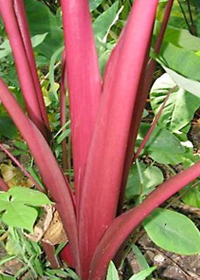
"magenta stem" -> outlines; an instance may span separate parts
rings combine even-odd
[[[200,176],[200,161],[186,170],[176,175],[165,182],[149,195],[140,205],[133,209],[119,216],[115,220],[108,229],[101,240],[94,255],[91,265],[90,270],[90,275],[89,280],[97,280],[104,279],[107,268],[109,261],[113,259],[115,255],[120,248],[121,244],[130,236],[135,228],[156,208],[195,179]]]
[[[3,178],[0,177],[0,190],[7,191],[9,190],[9,187],[8,186],[3,179]]]
[[[31,72],[30,67],[24,45],[19,28],[14,9],[13,5],[13,1],[0,0],[0,13],[4,22],[5,28],[8,35],[13,54],[18,75],[24,99],[27,112],[30,118],[44,135],[46,136],[46,130],[44,126],[38,101],[34,83]]]
[[[30,172],[27,172],[25,168],[23,166],[5,147],[2,143],[0,143],[0,147],[3,152],[8,155],[8,156],[21,170],[25,175],[26,177],[30,179],[39,191],[44,192],[44,188],[43,190],[41,187],[29,173]]]
[[[141,152],[146,144],[152,133],[155,127],[158,122],[158,121],[160,118],[164,108],[172,92],[176,90],[177,88],[177,86],[176,86],[172,88],[168,93],[165,99],[160,108],[158,113],[154,119],[151,125],[151,126],[148,131],[139,147],[132,160],[132,163],[138,158]]]
[[[44,123],[47,130],[47,134],[51,133],[50,132],[50,127],[48,118],[42,93],[39,80],[37,73],[36,64],[35,62],[33,50],[30,38],[30,34],[24,6],[23,0],[14,0],[14,7],[19,27],[24,45],[24,46],[28,60],[30,66],[30,70],[33,78],[35,88],[40,109]]]

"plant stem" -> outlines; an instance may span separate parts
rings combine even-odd
[[[50,127],[48,118],[42,93],[36,67],[32,45],[31,43],[27,20],[23,0],[14,0],[14,7],[19,27],[24,45],[24,46],[28,60],[30,67],[30,69],[33,79],[39,105],[42,117],[47,131],[46,132],[50,139]]]
[[[116,218],[104,235],[99,244],[93,258],[90,269],[91,272],[89,280],[95,280],[104,279],[107,267],[108,262],[114,257],[121,244],[129,237],[132,232],[153,210],[179,191],[188,184],[200,176],[200,161],[186,170],[176,175],[165,182],[161,185],[146,198],[140,205]]]
[[[137,101],[137,102],[136,106],[137,110],[134,110],[134,113],[132,117],[132,131],[130,132],[126,158],[124,165],[124,175],[121,182],[121,188],[120,197],[118,205],[117,215],[121,214],[124,199],[124,195],[126,184],[127,179],[130,167],[132,163],[131,161],[132,155],[133,154],[131,154],[134,149],[134,142],[137,136],[137,133],[142,115],[143,110],[145,106],[146,101],[151,85],[156,65],[156,61],[152,59],[149,59],[148,64],[146,68],[145,77],[143,77],[143,82],[141,82],[141,85],[145,84],[139,88],[138,92],[138,96],[140,96]],[[155,53],[159,53],[164,35],[170,15],[174,0],[169,0],[167,3],[164,14],[162,23],[161,28],[157,37],[156,42],[154,49]],[[149,40],[149,46],[151,42]],[[139,125],[137,126],[137,128],[135,124]]]
[[[32,154],[39,169],[43,182],[45,186],[50,192],[50,196],[56,204],[56,208],[60,215],[64,228],[67,233],[72,250],[73,257],[75,261],[77,270],[79,271],[78,237],[75,210],[74,206],[73,195],[68,182],[65,177],[60,168],[48,144],[43,136],[37,128],[24,113],[11,93],[0,77],[0,98],[3,105],[4,105],[10,116],[19,130],[27,144]]]
[[[138,115],[142,115],[143,108],[138,107],[140,101],[142,102],[143,96],[140,95],[143,82],[143,75],[147,60],[152,32],[158,0],[151,0],[148,10],[145,8],[146,4],[146,0],[135,0],[134,4],[128,20],[117,45],[110,57],[106,68],[103,87],[103,91],[95,128],[89,153],[84,177],[81,201],[80,218],[78,219],[80,235],[80,257],[83,271],[81,275],[83,279],[88,279],[88,267],[95,249],[99,242],[103,234],[116,215],[120,191],[124,168],[124,164],[127,154],[127,147],[132,147],[136,138],[140,122],[139,117],[132,121],[133,113],[139,110]],[[129,141],[129,137],[132,132],[132,142]],[[148,25],[145,23],[148,18]],[[130,156],[130,163],[132,157]]]
[[[66,64],[66,77],[69,93],[71,126],[72,136],[72,143],[73,161],[75,180],[76,197],[77,203],[77,212],[79,216],[79,207],[82,190],[82,181],[93,132],[100,100],[101,88],[101,78],[99,70],[98,60],[93,33],[89,8],[89,1],[85,0],[74,1],[68,0],[60,0],[63,18],[63,25],[65,46]]]
[[[10,157],[11,159],[21,170],[25,175],[28,179],[29,178],[39,191],[44,192],[44,188],[43,190],[41,187],[29,173],[30,172],[27,172],[25,168],[23,166],[5,147],[1,142],[0,144],[0,148],[4,153],[8,155],[9,159]]]
[[[25,49],[23,40],[21,35],[16,16],[14,9],[14,4],[13,0],[10,1],[0,0],[0,13],[2,17],[9,39],[15,61],[16,66],[18,75],[22,90],[28,115],[45,137],[48,138],[46,134],[46,128],[45,128],[38,100],[34,83],[29,63]]]
[[[7,191],[9,190],[9,187],[8,186],[2,178],[0,176],[0,190]]]
[[[161,116],[163,110],[170,96],[173,91],[177,90],[178,87],[176,86],[172,88],[168,93],[157,114],[154,119],[151,125],[151,126],[148,131],[139,147],[132,160],[132,163],[138,158],[141,152],[145,146],[153,131],[158,121]]]
[[[190,0],[186,0],[188,8],[189,15],[191,24],[191,28],[190,28],[192,35],[197,36],[196,30],[196,26],[195,26],[192,13],[191,8]]]
[[[54,246],[46,242],[42,241],[42,247],[46,255],[52,269],[56,269],[60,268],[60,264],[61,266],[59,259],[55,254],[55,251]]]
[[[191,26],[190,25],[185,12],[182,5],[180,0],[177,0],[179,4],[181,11],[185,20],[186,24],[188,27],[188,29],[191,33],[192,34]]]

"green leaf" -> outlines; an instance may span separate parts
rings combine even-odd
[[[5,208],[5,212],[2,214],[2,218],[1,218],[4,223],[10,226],[27,229],[27,230],[32,232],[33,230],[33,225],[37,217],[37,213],[38,214],[36,209],[26,206],[20,203],[15,202],[11,203],[8,202]]]
[[[129,200],[138,195],[143,194],[147,194],[152,191],[155,187],[163,182],[164,178],[162,173],[160,169],[154,166],[150,166],[148,167],[144,164],[139,162],[141,171],[142,172],[143,182],[141,182],[137,166],[134,163],[132,166],[129,175],[126,190],[126,198]],[[143,188],[143,192],[142,194],[142,190]]]
[[[6,57],[7,55],[11,54],[11,50],[9,42],[10,41],[6,39],[0,46],[0,58]]]
[[[67,130],[63,131],[61,135],[60,134],[56,140],[57,144],[60,144],[65,138],[69,136],[71,129],[65,129]]]
[[[146,259],[138,247],[134,244],[133,245],[132,243],[131,248],[137,260],[139,265],[141,268],[141,269],[145,270],[145,269],[149,268],[149,265]]]
[[[148,268],[146,269],[141,271],[135,275],[134,275],[130,278],[128,279],[131,280],[144,280],[149,276],[150,276],[152,272],[157,268],[155,267],[151,267],[153,268]]]
[[[24,2],[27,14],[28,20],[31,36],[34,36],[40,34],[48,33],[48,34],[43,42],[36,48],[36,52],[42,55],[46,58],[47,58],[46,63],[48,62],[48,61],[56,50],[63,46],[63,34],[61,29],[58,23],[56,16],[52,14],[47,6],[41,2],[32,0],[25,0]]]
[[[6,57],[7,56],[12,53],[11,47],[10,46],[9,41],[7,38],[0,46],[1,50],[0,51],[0,58]],[[43,33],[45,34],[41,34],[33,36],[31,39],[32,44],[33,48],[34,48],[41,44],[45,39],[48,33]]]
[[[159,125],[168,129],[173,132],[178,131],[187,125],[192,119],[196,110],[197,110],[200,105],[200,98],[195,96],[192,94],[184,90],[184,86],[183,82],[178,84],[178,80],[175,77],[175,73],[180,79],[187,79],[168,69],[169,70],[168,74],[166,73],[156,80],[152,87],[150,94],[151,104],[154,114],[157,114],[169,91],[177,85],[182,86],[171,93],[166,105],[162,112],[161,116],[158,122]],[[189,90],[191,80],[187,80],[189,81],[184,84]],[[199,88],[198,92],[200,97],[200,83],[193,81],[194,83],[198,83],[198,88]],[[191,87],[191,92],[195,93],[194,92]],[[164,67],[165,71],[168,68]]]
[[[197,54],[192,51],[180,48],[169,43],[167,44],[163,44],[163,47],[161,51],[161,60],[164,64],[165,66],[186,77],[190,79],[200,81],[199,71],[200,67],[200,58]]]
[[[181,196],[181,199],[184,203],[193,207],[200,208],[200,186],[196,186],[198,187],[192,188],[191,189],[187,191],[187,193]],[[184,187],[183,192],[186,190]],[[181,191],[180,193],[182,193]]]
[[[197,37],[192,35],[187,29],[182,29],[171,26],[168,25],[166,30],[165,32],[164,41],[167,42],[168,42],[178,47],[193,51],[198,51],[200,48],[200,38]],[[156,22],[156,28],[158,31],[161,25],[161,22]]]
[[[6,137],[10,139],[14,138],[16,136],[17,132],[17,130],[13,122],[10,117],[6,116],[0,115],[0,137]]]
[[[95,36],[97,46],[97,50],[98,49],[101,43],[115,20],[116,16],[117,16],[117,12],[119,4],[119,1],[116,1],[111,7],[104,12],[95,20],[93,24],[93,28]]]
[[[115,42],[110,42],[112,43],[106,43],[101,45],[99,49],[99,61],[100,71],[103,77],[105,66],[112,51],[115,45]]]
[[[191,93],[197,97],[200,98],[200,82],[190,79],[186,78],[183,76],[168,68],[164,66],[163,67],[165,70],[179,87]]]
[[[145,149],[149,154],[149,156],[153,158],[156,161],[165,164],[177,164],[181,162],[182,162],[184,153],[185,153],[185,149],[181,144],[177,137],[176,137],[169,131],[164,128],[159,128],[161,127],[156,126],[146,145]],[[144,124],[141,128],[148,128],[148,125]]]
[[[57,50],[56,51],[52,56],[50,61],[49,70],[49,78],[51,87],[51,91],[53,92],[55,99],[56,100],[58,101],[58,97],[57,90],[55,88],[54,70],[55,65],[57,60],[58,60],[59,57],[62,53],[64,49],[64,47],[62,47]]]
[[[1,275],[0,276],[0,280],[14,280],[13,276]]]
[[[4,223],[10,226],[14,227],[27,229],[29,231],[33,231],[33,225],[37,217],[38,213],[36,209],[29,206],[40,206],[51,203],[51,202],[46,195],[38,191],[33,190],[21,187],[15,187],[10,189],[6,192],[0,192],[0,212],[2,212],[1,219]]]
[[[36,206],[41,206],[47,204],[52,204],[52,203],[47,196],[43,193],[36,190],[34,190],[22,187],[13,187],[15,188],[11,188],[7,193],[12,196],[13,201],[15,200],[18,202],[23,203],[27,205]]]
[[[104,0],[89,0],[90,10],[91,12],[95,10],[103,1]]]
[[[118,272],[113,262],[111,261],[109,264],[108,270],[107,273],[106,280],[119,280],[119,277]]]
[[[43,34],[39,34],[32,37],[31,40],[33,48],[34,48],[41,44],[45,39],[48,34],[48,32],[47,32]]]
[[[148,235],[155,244],[164,249],[171,252],[178,254],[187,255],[191,255],[195,254],[200,253],[200,234],[198,230],[194,224],[190,219],[183,215],[174,211],[158,208],[153,211],[153,212],[143,223],[145,229]]]

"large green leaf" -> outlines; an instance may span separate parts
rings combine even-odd
[[[186,150],[181,143],[177,137],[176,137],[169,131],[167,129],[156,126],[149,139],[146,145],[145,150],[149,155],[151,157],[156,161],[165,164],[177,164],[183,161],[184,154]],[[146,134],[150,126],[148,124],[142,123],[141,127],[140,128],[138,139],[143,139]]]
[[[200,105],[200,98],[195,96],[192,94],[186,91],[182,88],[178,88],[171,93],[166,105],[162,112],[162,114],[158,122],[160,126],[167,128],[171,131],[174,132],[178,131],[188,124],[192,119],[196,110],[197,110]],[[155,114],[157,114],[169,91],[176,86],[176,84],[169,75],[169,74],[165,73],[159,78],[155,82],[152,88],[150,93],[151,105],[153,110]],[[199,84],[199,96],[200,94],[200,83],[193,81]],[[189,83],[186,83],[188,88]],[[169,68],[170,73],[171,72]]]
[[[58,23],[56,16],[51,13],[47,6],[42,3],[42,2],[31,0],[25,0],[24,2],[25,4],[28,20],[30,31],[32,36],[40,34],[48,33],[48,34],[43,42],[36,49],[37,53],[41,54],[47,58],[50,59],[50,58],[56,50],[60,48],[63,44],[63,34],[61,29]]]
[[[51,202],[46,195],[38,191],[33,190],[21,187],[15,187],[10,189],[6,192],[0,192],[0,212],[2,212],[1,218],[4,223],[10,226],[27,229],[27,230],[32,231],[33,229],[33,225],[37,217],[38,213],[36,209],[29,206],[40,206],[51,203]]]
[[[167,41],[179,47],[193,51],[198,51],[200,48],[200,38],[197,37],[192,35],[188,30],[184,29],[180,29],[173,27],[168,27],[165,34],[164,41]]]
[[[199,98],[200,98],[200,82],[190,79],[186,78],[183,76],[168,68],[164,66],[163,67],[165,70],[178,86],[183,89],[191,93]]]
[[[182,29],[171,26],[167,26],[167,28],[165,32],[164,41],[170,43],[171,43],[176,46],[179,47],[189,50],[194,51],[198,51],[200,48],[200,38],[197,37],[192,35],[187,29]],[[157,34],[160,28],[161,24],[161,22],[156,21],[156,30],[157,30],[156,34]]]
[[[93,24],[93,28],[95,36],[97,46],[97,50],[101,44],[101,43],[115,20],[116,16],[117,16],[117,12],[119,4],[119,1],[116,1],[111,7],[104,12],[95,20]]]
[[[164,43],[161,52],[161,59],[165,66],[188,78],[194,80],[200,81],[199,71],[200,67],[200,56],[194,52],[189,50],[183,49],[174,45],[170,43]]]
[[[198,230],[194,224],[190,219],[183,215],[174,211],[158,208],[153,211],[153,212],[143,223],[145,229],[148,235],[155,244],[164,249],[168,251],[173,252],[178,254],[189,255],[200,253],[200,234]]]

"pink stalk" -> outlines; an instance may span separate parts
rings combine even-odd
[[[46,130],[44,126],[37,97],[35,88],[31,73],[29,64],[21,35],[19,29],[13,5],[13,0],[6,1],[4,0],[0,0],[0,13],[4,22],[5,27],[8,35],[14,58],[21,86],[26,106],[27,112],[30,118],[40,130],[46,136]]]
[[[130,131],[129,140],[127,146],[127,155],[124,162],[124,172],[121,184],[121,190],[117,214],[120,214],[122,212],[122,208],[124,199],[124,192],[125,190],[128,173],[130,168],[132,155],[131,154],[134,149],[135,141],[139,127],[142,115],[143,110],[145,106],[146,101],[151,85],[154,72],[156,66],[156,62],[152,59],[150,59],[146,68],[147,69],[143,71],[146,72],[145,76],[141,82],[141,86],[140,90],[138,90],[137,102],[135,107],[138,108],[133,112],[132,121],[132,130]],[[164,35],[170,15],[173,3],[174,0],[169,0],[166,6],[162,23],[161,28],[158,35],[154,49],[155,53],[159,53]]]
[[[165,10],[163,19],[162,23],[161,28],[157,37],[156,42],[154,47],[154,51],[157,55],[160,51],[161,47],[165,32],[169,19],[170,15],[174,0],[168,0]],[[151,58],[149,61],[146,72],[146,75],[144,87],[144,91],[146,94],[146,98],[148,94],[151,86],[153,75],[157,62],[153,59]]]
[[[149,48],[149,43],[152,32],[158,0],[151,0],[147,10],[145,0],[137,0],[135,1],[121,40],[119,42],[118,49],[112,57],[109,63],[109,69],[107,68],[98,116],[96,123],[88,158],[84,177],[80,209],[80,217],[78,221],[79,227],[80,256],[82,269],[81,276],[83,280],[88,279],[89,265],[95,250],[103,234],[115,217],[116,213],[123,173],[124,161],[126,154],[128,140],[132,122],[132,116],[135,106],[140,85],[142,74]]]
[[[1,142],[0,144],[0,148],[4,153],[8,155],[8,156],[21,170],[25,175],[28,179],[29,178],[39,191],[44,192],[44,191],[41,187],[34,179],[26,170],[21,164],[8,150],[8,148],[7,150]]]
[[[132,160],[132,163],[138,158],[141,152],[145,146],[153,131],[160,117],[167,102],[172,92],[177,89],[177,86],[176,86],[172,88],[168,93],[165,99],[160,108],[158,113],[154,119],[148,131],[139,147]]]
[[[42,247],[48,260],[50,263],[51,268],[54,269],[59,269],[61,265],[61,264],[58,257],[55,254],[55,247],[47,242],[43,241],[42,242]]]
[[[142,73],[140,81],[138,90],[136,96],[133,112],[131,119],[130,131],[129,134],[127,142],[126,156],[124,158],[124,164],[122,177],[118,204],[117,215],[121,214],[123,209],[124,196],[126,184],[129,172],[132,162],[132,157],[137,137],[138,132],[140,125],[142,117],[143,110],[146,102],[146,95],[143,89],[143,85],[145,78],[145,71],[146,67],[143,67],[143,73]],[[147,63],[149,56],[146,56],[146,63]],[[149,41],[149,45],[150,47],[150,43]]]
[[[50,132],[50,129],[49,122],[47,114],[43,97],[37,73],[36,64],[35,62],[33,50],[30,38],[30,34],[29,32],[27,20],[23,0],[14,0],[14,7],[19,27],[24,45],[30,68],[33,79],[39,105],[44,124],[47,130],[47,134],[51,133]]]
[[[10,188],[8,186],[2,178],[0,176],[0,190],[5,191],[6,191]]]
[[[155,53],[159,53],[160,51],[163,40],[165,33],[166,28],[170,17],[171,11],[173,4],[174,0],[168,0],[165,10],[163,19],[160,31],[159,30],[159,35],[158,35],[154,49]]]
[[[140,205],[133,209],[121,215],[115,219],[106,232],[100,242],[94,255],[91,265],[90,269],[91,273],[89,279],[90,280],[99,280],[104,278],[107,268],[109,261],[113,258],[123,242],[127,239],[132,232],[153,210],[164,202],[169,198],[188,184],[197,178],[200,174],[200,161],[186,170],[173,177],[165,182],[148,196]]]
[[[75,183],[77,203],[77,207],[79,208],[79,203],[82,190],[81,191],[82,180],[92,136],[96,119],[97,112],[99,105],[99,101],[101,90],[101,79],[99,71],[97,55],[94,40],[90,16],[88,0],[81,0],[77,1],[69,0],[60,0],[61,4],[63,17],[63,23],[65,46],[67,78],[70,101],[70,111],[72,135],[72,142],[73,160],[75,179]]]
[[[0,97],[1,101],[21,133],[29,148],[35,160],[38,167],[44,184],[49,191],[50,192],[50,196],[56,204],[56,207],[60,215],[65,229],[67,233],[72,250],[73,257],[76,263],[77,272],[79,270],[78,238],[77,232],[76,219],[72,195],[70,187],[63,174],[56,160],[51,151],[49,146],[43,136],[33,123],[25,115],[15,99],[10,92],[7,87],[4,83],[0,77]]]

